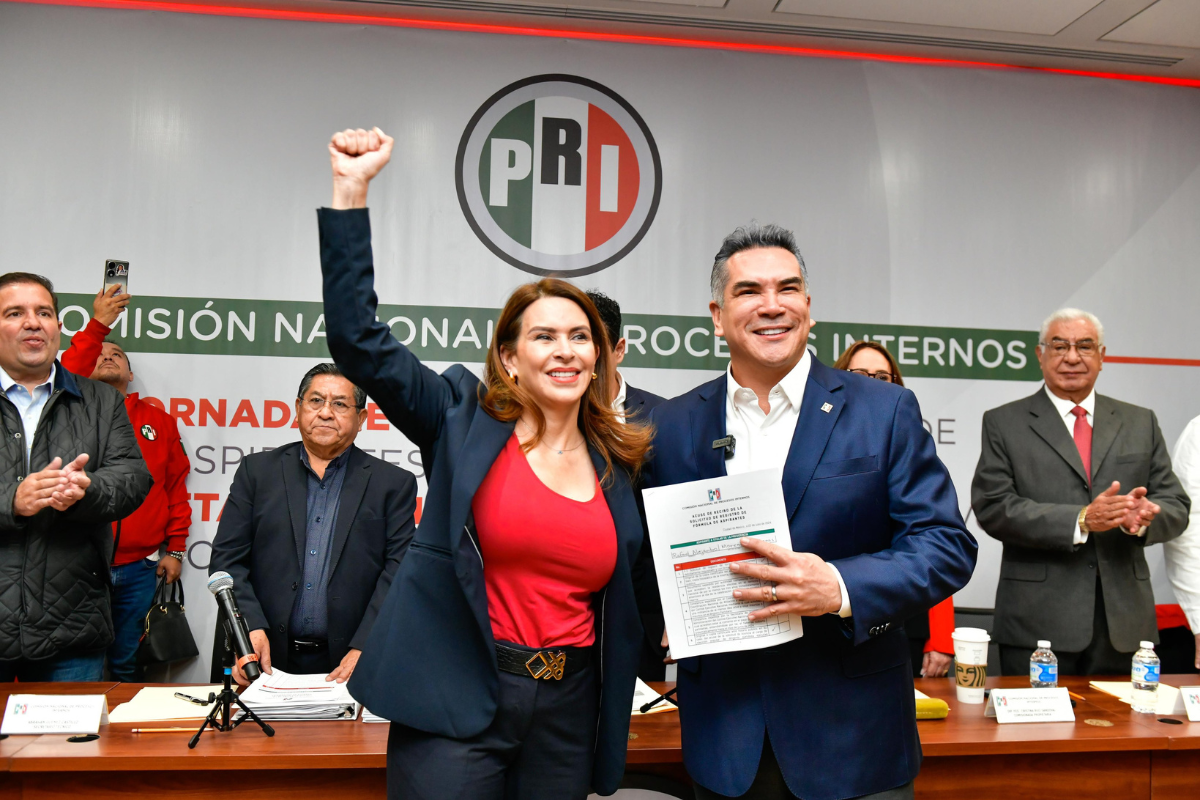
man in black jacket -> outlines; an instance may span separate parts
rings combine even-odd
[[[10,273],[0,276],[0,502],[0,681],[99,681],[102,676],[105,649],[113,638],[109,592],[113,538],[110,523],[131,514],[148,494],[153,481],[141,455],[120,393],[107,385],[74,376],[56,361],[60,329],[56,296],[49,279],[28,273]]]
[[[662,397],[630,385],[617,369],[627,353],[627,342],[623,335],[622,314],[619,302],[596,290],[586,292],[596,306],[607,333],[611,349],[608,361],[609,385],[613,392],[612,402],[614,410],[625,414],[628,418],[643,421],[649,416],[651,410],[666,400]],[[642,620],[644,637],[637,675],[645,681],[662,681],[666,679],[664,658],[667,650],[660,644],[664,624],[654,576],[642,574],[649,564],[644,561],[635,566],[635,583]]]
[[[319,364],[303,377],[295,406],[302,441],[246,457],[235,475],[212,548],[210,572],[226,571],[233,577],[235,593],[262,668],[269,673],[273,665],[293,674],[329,673],[327,680],[348,680],[415,529],[416,480],[410,473],[369,455],[352,445],[366,417],[364,392],[345,378],[333,363]],[[219,665],[224,636],[219,636],[214,651],[214,673]],[[239,668],[233,671],[238,683],[247,683]]]

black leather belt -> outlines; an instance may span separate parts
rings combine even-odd
[[[328,644],[327,640],[298,639],[291,639],[290,646],[291,651],[299,653],[322,653],[328,651]]]
[[[496,648],[497,664],[499,669],[509,673],[542,680],[560,680],[583,669],[589,664],[591,657],[591,648],[573,647],[555,647],[538,650],[530,649],[521,649],[497,643]]]

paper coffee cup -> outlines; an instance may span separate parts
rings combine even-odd
[[[987,672],[987,658],[990,636],[985,630],[978,628],[956,628],[952,633],[955,655],[956,696],[959,702],[973,704],[983,704]]]

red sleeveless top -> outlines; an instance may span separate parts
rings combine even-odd
[[[591,645],[595,638],[592,594],[604,588],[614,572],[617,554],[616,529],[598,480],[593,498],[583,503],[553,492],[536,476],[514,434],[492,466],[471,502],[483,559],[490,620],[495,639],[536,648]]]

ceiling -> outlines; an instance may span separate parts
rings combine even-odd
[[[698,38],[889,55],[999,63],[1010,65],[1200,80],[1200,0],[210,0],[214,4],[413,18],[688,38]]]

